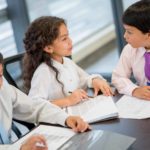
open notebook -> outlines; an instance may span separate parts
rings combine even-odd
[[[110,150],[125,150],[131,146],[135,140],[135,138],[112,132],[105,131],[99,130],[94,130],[82,133],[76,133],[71,130],[71,129],[60,127],[51,126],[47,125],[40,125],[37,127],[22,138],[13,144],[14,147],[16,147],[16,149],[20,149],[19,148],[24,141],[28,139],[31,135],[40,134],[41,134],[46,137],[48,148],[50,150],[80,150],[95,150],[99,149],[106,150],[112,149]]]
[[[104,95],[100,95],[94,98],[89,98],[89,100],[87,100],[83,101],[78,104],[73,106],[67,107],[66,111],[71,115],[76,115],[80,116],[86,121],[89,123],[92,123],[100,121],[118,117],[118,111],[116,106],[114,102],[113,101],[112,97],[102,96]]]

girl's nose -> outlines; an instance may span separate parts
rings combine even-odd
[[[69,36],[69,40],[68,41],[70,45],[72,45],[72,41],[70,37]]]

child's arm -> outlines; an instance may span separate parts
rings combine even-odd
[[[100,90],[105,96],[112,96],[113,94],[113,93],[110,86],[109,85],[106,81],[107,80],[101,79],[98,77],[94,78],[92,81],[92,85],[94,89],[94,96],[98,96],[97,95]]]
[[[97,96],[98,92],[101,91],[102,91],[103,94],[107,96],[109,96],[113,95],[113,94],[109,85],[105,79],[100,75],[98,74],[94,74],[90,75],[83,70],[83,69],[78,66],[79,65],[74,64],[78,74],[80,80],[80,84],[79,87],[82,88],[94,88],[94,96]]]
[[[75,90],[75,91],[71,93],[72,94],[64,98],[58,99],[51,101],[50,102],[62,108],[69,106],[70,106],[74,105],[85,99],[88,99],[87,93],[83,90],[82,89],[79,89]]]
[[[128,95],[132,96],[132,92],[135,88],[139,87],[131,81],[130,78],[132,71],[133,62],[134,56],[133,58],[132,53],[136,50],[132,50],[134,49],[129,45],[127,45],[123,50],[116,68],[113,70],[112,79],[112,84],[116,87],[119,92],[119,93]]]
[[[90,88],[94,88],[93,85],[93,79],[94,79],[98,78],[99,80],[103,82],[103,80],[106,84],[105,80],[106,81],[100,74],[92,74],[90,75],[86,72],[80,67],[76,64],[75,63],[73,64],[78,74],[79,80],[80,80],[78,88],[79,87],[83,89]]]

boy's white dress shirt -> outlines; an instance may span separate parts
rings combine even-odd
[[[144,55],[144,54],[146,51],[144,47],[137,48],[133,48],[130,44],[127,44],[124,48],[120,57],[120,59],[118,63],[116,68],[114,70],[112,76],[112,82],[114,86],[118,89],[119,93],[128,95],[132,95],[132,91],[137,87],[146,85],[147,80],[145,76],[144,69],[145,62]],[[132,73],[137,83],[135,85],[130,79]]]

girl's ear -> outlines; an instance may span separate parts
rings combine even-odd
[[[53,53],[53,49],[52,46],[45,46],[43,50],[48,53],[51,54]]]

